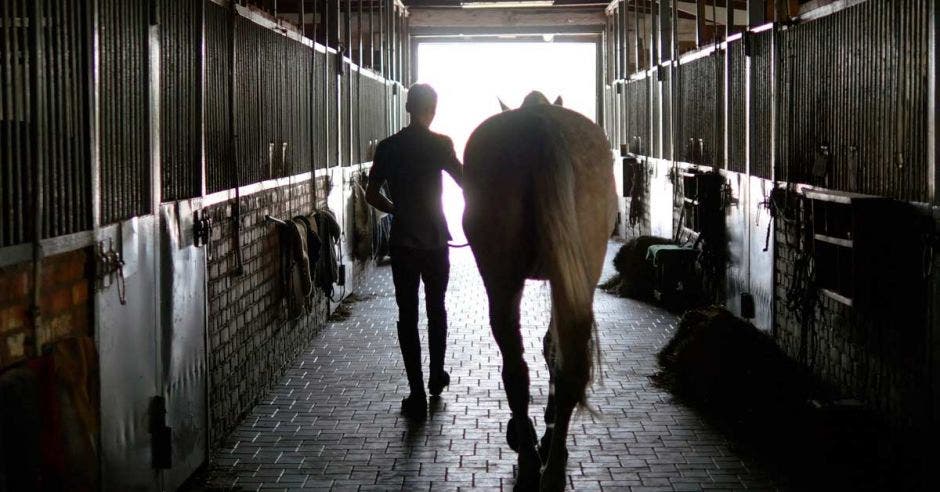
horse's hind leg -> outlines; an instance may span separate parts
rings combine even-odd
[[[540,456],[543,461],[548,459],[555,421],[556,404],[555,399],[555,349],[552,336],[551,325],[547,330],[543,340],[543,356],[545,360],[549,376],[548,397],[544,414],[545,431],[539,443],[539,452]]]
[[[539,485],[540,468],[541,464],[536,446],[536,436],[528,416],[529,392],[529,379],[528,368],[523,355],[524,349],[520,328],[519,309],[522,293],[523,283],[521,279],[511,287],[498,286],[487,286],[490,308],[490,321],[494,337],[501,352],[503,361],[502,378],[512,416],[511,424],[514,428],[519,456],[516,489],[534,489]]]
[[[577,394],[583,391],[583,383],[569,377],[556,366],[551,369],[554,381],[554,425],[551,433],[549,449],[545,467],[542,474],[541,491],[563,491],[567,482],[566,467],[568,454],[566,444],[570,421],[575,407],[578,403]]]

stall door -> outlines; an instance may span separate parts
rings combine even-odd
[[[95,315],[100,361],[102,490],[137,491],[158,490],[159,473],[151,465],[150,405],[159,391],[157,379],[157,325],[155,254],[155,219],[152,215],[127,220],[101,234],[99,246],[104,258],[118,253],[124,265],[102,277],[95,298]]]
[[[175,490],[205,461],[207,449],[205,316],[206,312],[205,290],[206,266],[205,249],[194,237],[194,227],[200,203],[199,199],[164,204],[160,206],[161,266],[161,323],[160,346],[162,394],[166,404],[166,424],[171,446],[165,475],[165,490]]]

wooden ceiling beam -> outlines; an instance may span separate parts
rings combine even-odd
[[[602,9],[545,9],[537,8],[515,9],[443,9],[411,8],[409,20],[411,29],[423,28],[470,27],[497,28],[535,26],[606,26],[606,17]]]

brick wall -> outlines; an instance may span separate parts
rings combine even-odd
[[[775,222],[776,257],[775,264],[777,278],[774,301],[776,305],[776,339],[781,348],[790,356],[800,362],[822,381],[844,397],[856,398],[887,418],[895,427],[911,429],[924,424],[929,416],[928,399],[930,394],[927,370],[926,318],[912,323],[885,323],[867,319],[851,307],[813,290],[809,297],[811,307],[807,309],[809,323],[800,323],[796,306],[788,307],[788,292],[798,277],[797,266],[802,250],[798,240],[800,225],[796,218],[802,211],[800,202],[791,195],[787,199],[790,220],[784,220],[782,211]]]
[[[42,261],[40,310],[41,316],[41,325],[35,333],[39,347],[67,337],[92,334],[91,314],[92,308],[88,253],[83,249],[46,258]],[[32,356],[34,331],[29,311],[33,285],[32,266],[32,262],[0,268],[0,370]]]
[[[208,265],[208,341],[210,424],[211,445],[215,447],[232,430],[239,420],[281,375],[286,364],[295,358],[322,325],[328,310],[327,301],[319,294],[314,314],[295,320],[288,319],[279,284],[279,247],[275,225],[265,222],[265,214],[280,218],[311,213],[312,207],[309,181],[298,184],[271,189],[241,198],[241,241],[244,269],[242,275],[235,275],[236,261],[233,239],[233,205],[227,202],[210,207],[208,213],[213,223]]]

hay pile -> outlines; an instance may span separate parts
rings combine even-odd
[[[647,250],[650,246],[664,244],[673,244],[671,239],[653,236],[639,236],[626,242],[620,249],[613,260],[617,275],[602,284],[601,288],[608,292],[616,294],[620,296],[643,300],[652,299],[655,283],[654,270],[646,258]]]
[[[684,398],[739,420],[762,416],[766,418],[768,412],[794,412],[803,408],[814,385],[797,365],[781,351],[771,337],[718,305],[688,311],[681,319],[676,334],[658,354],[661,371],[654,376],[654,382]]]
[[[918,436],[899,434],[862,406],[846,405],[831,388],[825,387],[780,350],[772,338],[718,305],[686,311],[674,336],[657,355],[661,370],[651,377],[655,385],[670,391],[686,403],[696,408],[738,446],[759,457],[763,463],[785,474],[795,488],[855,490],[918,490],[923,488],[925,472],[935,467],[920,450]]]

